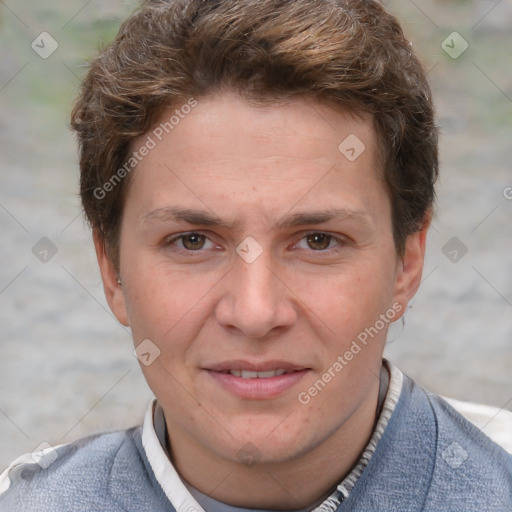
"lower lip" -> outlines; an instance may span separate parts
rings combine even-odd
[[[302,379],[310,370],[305,369],[273,377],[246,379],[229,374],[207,370],[207,373],[226,389],[233,394],[239,397],[249,399],[267,399],[276,397],[290,389]]]

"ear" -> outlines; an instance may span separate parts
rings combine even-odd
[[[107,254],[103,238],[95,231],[93,234],[94,243],[98,262],[102,279],[104,291],[109,307],[119,322],[127,327],[129,324],[124,294],[122,286],[118,281],[119,275],[113,263]]]
[[[401,316],[405,313],[408,304],[416,293],[421,282],[426,246],[426,239],[432,216],[432,212],[430,210],[425,216],[422,229],[408,236],[406,242],[404,254],[398,261],[397,272],[395,282],[394,297],[394,301],[402,305]]]

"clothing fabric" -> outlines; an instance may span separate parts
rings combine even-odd
[[[469,512],[474,511],[510,512],[512,508],[512,456],[493,442],[442,399],[420,387],[404,375],[401,393],[370,458],[348,494],[337,507],[337,511]],[[155,418],[154,429],[133,428],[123,431],[86,437],[70,444],[49,450],[35,461],[15,464],[0,482],[0,512],[201,512],[201,507],[188,490],[170,463],[166,467],[162,457],[154,458],[146,438],[152,433],[158,439],[157,431],[163,427]],[[178,479],[172,484],[172,475],[166,472],[170,466]],[[179,482],[182,486],[181,493],[176,487]]]

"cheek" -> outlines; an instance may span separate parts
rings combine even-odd
[[[386,264],[384,259],[376,257],[365,262],[363,258],[358,263],[340,267],[339,271],[322,276],[295,277],[296,295],[304,300],[307,307],[330,327],[338,335],[353,335],[357,330],[365,327],[368,322],[373,322],[390,307],[393,294],[393,273],[390,265]]]
[[[172,272],[158,254],[153,254],[151,250],[140,250],[133,244],[126,243],[125,256],[121,263],[125,265],[122,271],[126,287],[128,307],[133,315],[143,314],[149,318],[161,316],[164,311],[172,315],[177,314],[181,303],[187,301],[187,297],[191,292],[190,286],[186,286],[187,278],[183,272]]]
[[[156,265],[146,266],[138,266],[138,272],[132,274],[126,282],[126,304],[135,345],[147,338],[151,339],[160,349],[165,360],[171,361],[186,350],[204,324],[211,307],[211,292],[217,281],[212,276],[204,275],[188,275],[188,272],[172,272]]]

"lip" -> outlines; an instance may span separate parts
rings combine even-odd
[[[310,370],[310,368],[278,360],[255,363],[242,360],[232,360],[209,366],[205,371],[216,383],[235,396],[246,399],[261,400],[275,398],[289,390],[299,382]],[[275,370],[282,369],[292,373],[287,373],[282,375],[266,378],[258,378],[246,379],[227,373],[222,373],[228,370],[241,370],[262,372]]]

